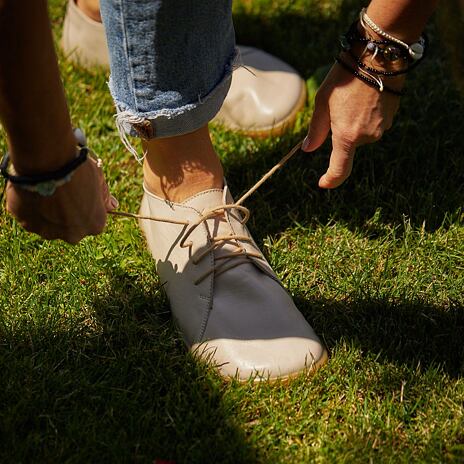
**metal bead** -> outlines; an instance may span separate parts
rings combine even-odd
[[[393,45],[389,45],[383,50],[383,54],[384,58],[390,61],[397,61],[401,56],[401,50],[397,47]]]
[[[424,51],[424,47],[422,44],[418,43],[413,43],[409,48],[409,53],[413,60],[417,61],[418,60],[422,58]]]

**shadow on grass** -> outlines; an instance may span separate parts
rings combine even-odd
[[[236,406],[224,396],[225,386],[211,370],[195,361],[186,351],[172,326],[165,302],[159,291],[146,292],[126,274],[114,274],[112,286],[106,295],[95,299],[92,309],[93,318],[67,322],[61,331],[52,322],[35,329],[29,326],[9,336],[1,335],[0,356],[8,361],[2,366],[0,432],[3,437],[0,447],[1,462],[96,462],[145,462],[150,464],[159,460],[173,460],[177,463],[255,463],[255,452],[246,442],[244,432],[235,421]]]
[[[460,306],[445,308],[434,307],[416,302],[398,302],[397,304],[380,300],[356,300],[344,302],[313,300],[296,295],[295,302],[298,307],[320,335],[324,337],[329,349],[341,341],[346,341],[364,351],[377,355],[381,361],[407,365],[414,369],[418,367],[425,369],[432,367],[440,368],[451,377],[456,378],[464,376],[464,346],[463,342],[464,324],[464,308]]]

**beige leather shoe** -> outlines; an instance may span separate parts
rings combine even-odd
[[[69,0],[63,27],[63,33],[61,45],[65,54],[70,60],[88,68],[99,66],[109,69],[109,55],[104,27],[103,24],[90,18],[79,9],[73,0]]]
[[[298,112],[302,110],[306,102],[306,89],[305,82],[293,68],[278,58],[258,49],[251,47],[239,46],[243,66],[236,69],[233,74],[231,87],[222,107],[214,120],[233,130],[237,130],[251,136],[261,137],[280,134],[293,125]]]
[[[242,381],[254,376],[255,380],[270,379],[285,379],[296,375],[304,370],[315,370],[327,361],[327,353],[320,340],[296,307],[251,237],[245,223],[249,215],[247,208],[234,205],[227,187],[204,191],[178,204],[160,199],[145,189],[140,212],[141,216],[156,216],[158,220],[140,219],[140,225],[145,235],[159,274],[169,298],[173,315],[187,345],[194,354],[213,364],[224,377],[235,377]]]

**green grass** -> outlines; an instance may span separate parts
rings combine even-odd
[[[313,377],[302,376],[288,384],[260,385],[225,383],[211,370],[189,357],[170,319],[169,307],[135,222],[112,218],[104,235],[85,239],[78,247],[46,242],[21,230],[10,217],[0,214],[0,462],[119,463],[172,459],[179,463],[333,463],[464,462],[464,146],[464,104],[453,83],[436,28],[429,28],[433,44],[429,59],[410,77],[409,90],[392,130],[377,144],[358,150],[353,176],[343,187],[330,192],[317,189],[317,177],[324,171],[330,151],[328,144],[313,155],[299,155],[246,202],[252,212],[251,229],[302,311],[330,348],[331,362]],[[359,10],[360,1],[242,0],[234,3],[238,42],[260,46],[292,63],[307,78],[334,55],[337,37]],[[85,129],[93,149],[103,157],[108,180],[123,210],[136,211],[141,195],[141,168],[122,147],[113,120],[113,110],[104,73],[84,71],[60,59],[74,124]],[[312,109],[310,104],[290,135],[259,142],[213,127],[213,136],[233,192],[243,193],[303,135]],[[65,2],[56,0],[50,4],[55,33],[59,36]]]

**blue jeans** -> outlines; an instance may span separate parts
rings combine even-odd
[[[235,38],[231,10],[231,0],[101,0],[101,12],[106,31],[109,46],[111,74],[109,86],[117,108],[117,125],[124,133],[148,139],[175,136],[191,132],[207,124],[219,110],[230,86],[231,76],[236,58]]]

